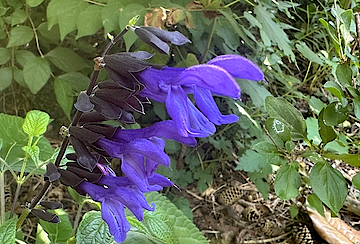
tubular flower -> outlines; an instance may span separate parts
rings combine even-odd
[[[206,64],[197,65],[187,68],[181,68],[165,67],[161,69],[156,69],[149,67],[139,72],[134,73],[135,77],[146,87],[138,95],[146,97],[166,104],[167,111],[176,124],[178,132],[181,136],[188,137],[205,137],[215,132],[215,128],[214,124],[218,125],[236,122],[238,118],[236,115],[222,115],[219,110],[212,96],[214,95],[230,97],[234,99],[240,99],[240,88],[234,78],[247,79],[255,81],[261,81],[264,77],[262,71],[253,63],[249,60],[238,55],[222,55],[213,59]],[[186,94],[193,94],[196,102],[197,108],[194,105]]]
[[[78,127],[69,127],[71,138],[75,138],[80,142],[96,151],[104,157],[120,158],[122,162],[121,167],[122,172],[143,192],[154,191],[158,191],[164,186],[173,186],[173,183],[166,178],[155,172],[159,164],[170,167],[170,157],[164,152],[165,142],[162,138],[169,139],[175,139],[182,143],[193,146],[196,144],[195,138],[187,137],[183,137],[176,133],[176,127],[173,121],[168,120],[157,123],[149,127],[141,129],[123,129],[117,128],[107,125],[99,125],[91,124]],[[79,162],[79,159],[85,159],[87,155],[92,156],[89,152],[86,153],[82,150],[76,150],[77,156],[75,159],[83,169],[84,165]],[[93,167],[97,165],[98,160],[94,157]]]
[[[174,184],[162,176],[154,173],[158,164],[153,162],[147,161],[146,170],[140,166],[141,170],[144,170],[144,174],[147,178],[147,187],[140,187],[135,183],[127,177],[116,177],[115,173],[106,165],[98,163],[92,173],[81,167],[76,162],[68,162],[65,169],[59,169],[61,176],[60,180],[65,185],[73,187],[80,195],[88,195],[94,200],[102,203],[101,211],[102,217],[109,227],[110,233],[113,235],[116,242],[123,242],[126,238],[126,233],[130,230],[130,226],[124,214],[124,207],[128,208],[135,216],[139,221],[143,220],[143,213],[142,209],[153,211],[155,206],[149,206],[143,193],[156,190],[160,190],[164,187],[172,186]]]
[[[130,226],[125,216],[124,210],[124,206],[132,212],[139,221],[143,221],[143,213],[142,209],[153,211],[155,206],[149,206],[144,195],[137,186],[132,183],[128,178],[124,177],[103,176],[101,179],[94,184],[86,181],[82,182],[77,188],[78,188],[85,192],[94,200],[102,203],[101,211],[102,217],[109,227],[110,233],[113,235],[116,242],[123,242],[126,238],[126,233],[130,230]]]

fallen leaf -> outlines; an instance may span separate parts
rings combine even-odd
[[[321,238],[331,244],[351,244],[360,242],[360,232],[359,232],[350,226],[345,223],[344,221],[339,218],[335,218],[331,217],[331,213],[325,210],[325,218],[318,213],[317,211],[307,207],[308,213],[313,223],[315,229]]]

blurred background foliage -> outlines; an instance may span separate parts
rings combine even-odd
[[[150,61],[171,66],[185,67],[206,62],[215,56],[223,54],[238,54],[249,58],[265,72],[265,81],[258,83],[238,79],[242,92],[242,102],[218,97],[216,101],[223,114],[234,113],[240,117],[237,123],[219,126],[215,134],[208,138],[199,139],[196,148],[186,147],[174,141],[168,141],[165,148],[172,160],[172,169],[158,169],[181,188],[193,184],[203,193],[212,183],[214,174],[228,162],[233,163],[234,169],[246,171],[265,198],[269,191],[268,176],[280,167],[281,173],[276,175],[275,190],[280,199],[288,199],[298,196],[300,184],[311,184],[321,200],[336,213],[342,203],[331,199],[332,189],[342,190],[344,180],[325,166],[325,158],[342,160],[353,166],[360,166],[360,160],[355,152],[359,145],[358,124],[360,117],[359,69],[356,15],[358,1],[317,1],[295,0],[291,1],[185,0],[25,0],[0,0],[0,112],[24,117],[27,111],[34,109],[46,111],[54,119],[47,134],[48,138],[59,139],[58,131],[61,125],[67,125],[74,112],[73,104],[79,92],[86,89],[93,69],[93,59],[101,53],[108,41],[109,34],[114,36],[121,31],[132,17],[140,15],[137,25],[145,25],[179,31],[192,40],[191,44],[171,47],[171,55],[156,54]],[[164,105],[154,102],[146,108],[146,115],[136,115],[138,125],[129,125],[129,129],[149,125],[157,121],[169,118]],[[141,50],[156,53],[132,33],[128,33],[112,52]],[[299,156],[306,158],[326,169],[331,178],[317,180],[316,171],[311,175],[299,161]],[[330,184],[324,196],[315,190],[318,185],[328,183],[335,178],[334,184]],[[293,177],[299,179],[289,185],[280,184]],[[100,73],[100,80],[106,79],[105,71]],[[354,181],[356,187],[360,182]]]

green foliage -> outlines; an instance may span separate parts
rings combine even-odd
[[[320,161],[315,164],[312,169],[309,176],[312,188],[321,201],[327,205],[333,212],[337,213],[343,205],[348,192],[347,185],[345,179],[340,172],[331,167],[328,163],[324,161],[324,162]]]
[[[196,244],[207,243],[206,239],[202,235],[193,223],[172,203],[165,197],[156,192],[146,194],[147,201],[153,203],[157,206],[154,212],[144,212],[144,221],[140,222],[134,217],[129,215],[127,218],[131,225],[135,227],[127,235],[127,239],[122,243],[170,243],[185,243],[187,242]],[[101,217],[101,213],[97,211],[91,211],[86,213],[80,223],[76,237],[78,243],[113,243],[113,237],[109,234],[108,227]]]
[[[82,220],[79,225],[76,237],[76,243],[82,243],[86,244],[95,243],[104,244],[113,243],[113,237],[109,232],[109,230],[107,224],[103,221],[101,217],[101,213],[98,211],[89,211],[83,216]]]
[[[205,239],[201,233],[197,228],[180,210],[176,208],[176,206],[171,203],[167,198],[156,192],[151,192],[146,195],[148,202],[154,203],[160,211],[159,217],[157,217],[161,219],[165,212],[167,217],[163,221],[167,222],[167,225],[174,229],[174,233],[177,237],[180,243],[195,243],[193,244],[207,243],[206,239]]]
[[[53,156],[54,152],[48,140],[42,137],[35,142],[36,144],[29,145],[29,138],[23,131],[23,125],[25,125],[26,131],[33,135],[42,135],[38,133],[44,132],[49,120],[45,113],[38,111],[29,113],[32,115],[28,117],[26,124],[24,123],[24,119],[20,117],[0,114],[0,133],[3,144],[2,148],[0,152],[0,157],[6,161],[9,166],[15,171],[21,171],[23,161],[25,154],[22,148],[25,147],[37,146],[41,149],[39,153],[39,159],[43,161],[47,160]],[[31,160],[26,163],[25,172],[29,172],[37,168],[36,162]],[[37,160],[36,151],[38,150],[29,148],[29,152],[32,151],[36,154],[32,154]],[[33,126],[39,126],[39,128]]]
[[[71,236],[72,230],[72,226],[68,216],[66,212],[62,209],[56,209],[58,210],[54,210],[54,212],[60,219],[60,223],[56,223],[56,224],[40,220],[40,224],[43,230],[47,233],[47,237],[50,242],[53,243],[65,243]]]
[[[26,84],[26,85],[33,94],[36,94],[47,82],[50,76],[51,72],[50,66],[48,62],[44,59],[40,57],[33,57],[25,63],[23,71],[24,80]]]
[[[15,215],[13,218],[9,219],[4,223],[0,226],[0,243],[15,243],[15,239],[16,227],[17,218]]]
[[[48,114],[40,111],[38,110],[33,110],[28,112],[25,118],[24,122],[22,126],[24,132],[30,136],[39,136],[45,133],[46,131],[47,126],[49,123],[50,118]]]
[[[301,178],[299,173],[298,172],[298,166],[297,162],[292,162],[289,164],[284,165],[277,171],[274,186],[276,195],[281,199],[285,200],[288,199],[297,197],[299,193],[299,188],[301,184]]]

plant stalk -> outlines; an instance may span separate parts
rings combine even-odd
[[[82,209],[84,204],[83,202],[80,204],[79,205],[75,218],[73,226],[73,229],[72,236],[74,236],[78,227],[80,220]]]
[[[20,188],[21,190],[22,183],[18,182],[17,185],[16,191],[14,197],[11,210],[9,218],[10,220],[13,216],[15,211],[17,201],[20,193]]]
[[[1,214],[0,225],[2,225],[5,221],[5,171],[2,171],[0,174],[0,216]]]
[[[213,20],[210,34],[209,35],[208,41],[206,47],[206,48],[202,56],[201,62],[199,63],[203,64],[205,61],[207,53],[209,52],[211,41],[215,31],[216,21],[216,17],[214,17]]]

